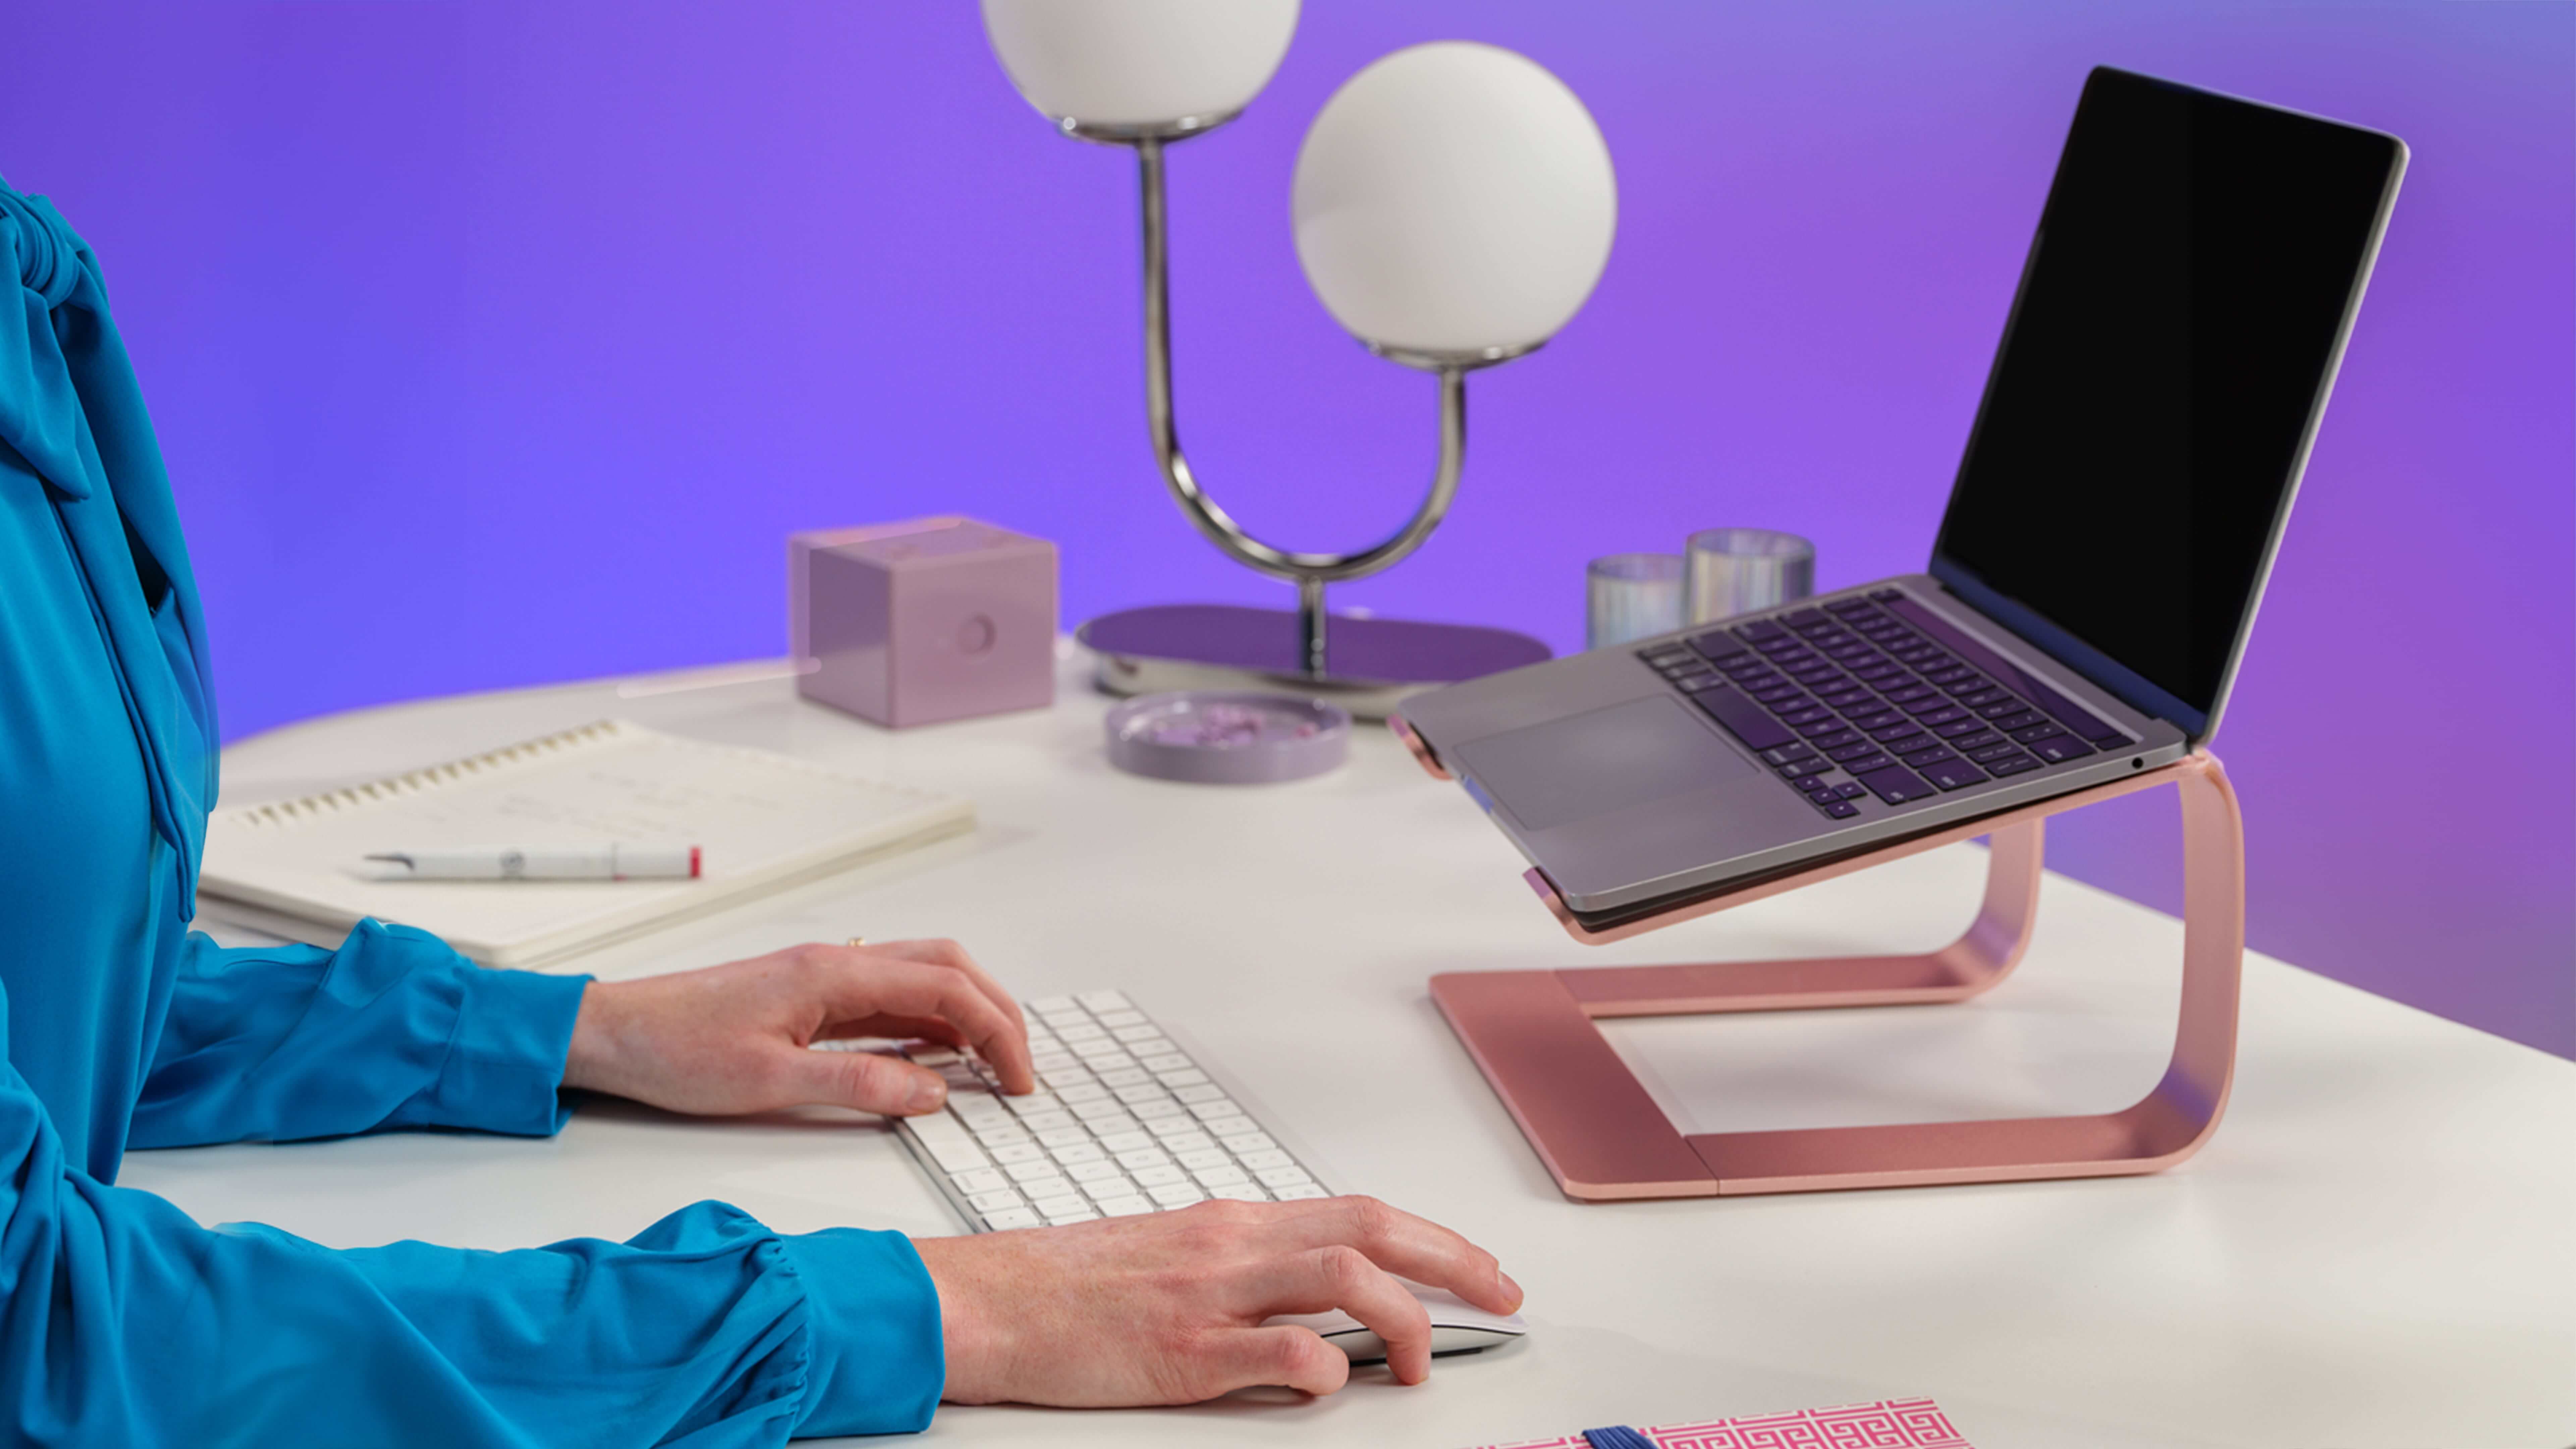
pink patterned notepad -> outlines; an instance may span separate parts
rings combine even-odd
[[[1909,1398],[1771,1414],[1645,1427],[1639,1432],[1658,1449],[1973,1449],[1930,1398]],[[1576,1433],[1559,1437],[1486,1446],[1482,1449],[1590,1449],[1584,1435]]]

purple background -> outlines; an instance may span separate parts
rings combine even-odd
[[[2560,1054],[2576,1054],[2576,610],[2576,435],[2576,9],[2565,5],[2081,4],[1718,6],[1683,0],[1313,0],[1282,72],[1244,121],[1173,156],[1180,401],[1194,459],[1231,510],[1288,545],[1348,547],[1401,520],[1431,465],[1432,383],[1370,358],[1333,327],[1297,271],[1286,214],[1295,144],[1333,85],[1393,47],[1463,35],[1523,50],[1563,76],[1596,112],[1620,170],[1621,230],[1589,308],[1544,353],[1476,380],[1473,459],[1453,520],[1415,561],[1339,596],[1384,611],[1507,624],[1577,646],[1582,561],[1727,522],[1792,528],[1818,539],[1823,587],[1920,567],[2083,72],[2107,61],[2397,131],[2416,157],[2220,743],[2248,808],[2256,947]],[[960,509],[1061,540],[1068,615],[1176,599],[1284,601],[1194,537],[1158,490],[1144,442],[1138,381],[1132,161],[1054,137],[1005,84],[969,4],[90,4],[20,7],[0,69],[0,173],[55,200],[97,246],[173,466],[211,614],[228,735],[372,701],[781,653],[781,539],[791,530]],[[2052,830],[2052,864],[2169,909],[2179,896],[2170,805],[2098,810]]]

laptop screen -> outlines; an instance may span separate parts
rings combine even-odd
[[[1934,550],[1932,575],[2134,706],[2205,736],[2221,701],[2286,513],[2405,153],[2393,137],[2101,68],[2086,83]]]

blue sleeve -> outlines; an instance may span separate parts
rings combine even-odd
[[[38,1445],[361,1444],[399,1446],[773,1445],[798,1435],[915,1431],[928,1424],[943,1379],[937,1292],[902,1235],[846,1230],[782,1237],[723,1203],[701,1203],[669,1216],[626,1244],[579,1240],[511,1253],[459,1250],[412,1242],[337,1252],[265,1227],[202,1228],[153,1194],[105,1186],[68,1165],[39,1099],[0,1057],[0,1441]]]
[[[286,1140],[431,1126],[531,1135],[552,1134],[564,1120],[557,1094],[586,979],[479,968],[427,932],[362,920],[337,950],[299,945],[226,949],[192,932],[181,949],[170,1006],[132,1119],[130,1146],[152,1148],[251,1139]]]

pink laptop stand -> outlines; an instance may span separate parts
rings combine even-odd
[[[1924,955],[1442,974],[1431,980],[1433,996],[1565,1194],[1583,1200],[1750,1194],[2137,1174],[2168,1168],[2196,1151],[2215,1130],[2232,1084],[2243,946],[2242,822],[2235,794],[2216,757],[2197,751],[2174,763],[2107,784],[1999,813],[1686,905],[1610,930],[1584,927],[1536,869],[1526,878],[1572,936],[1589,945],[1621,940],[1943,845],[1985,835],[1993,847],[1982,911],[1959,941]],[[2039,896],[2045,818],[2166,783],[2177,787],[2183,812],[2186,904],[2180,1018],[2169,1070],[2141,1102],[2107,1115],[1697,1134],[1679,1132],[1592,1023],[1596,1018],[1956,1002],[1990,989],[2014,969],[2028,946]],[[1450,778],[1427,747],[1399,720],[1393,723],[1428,771]]]

